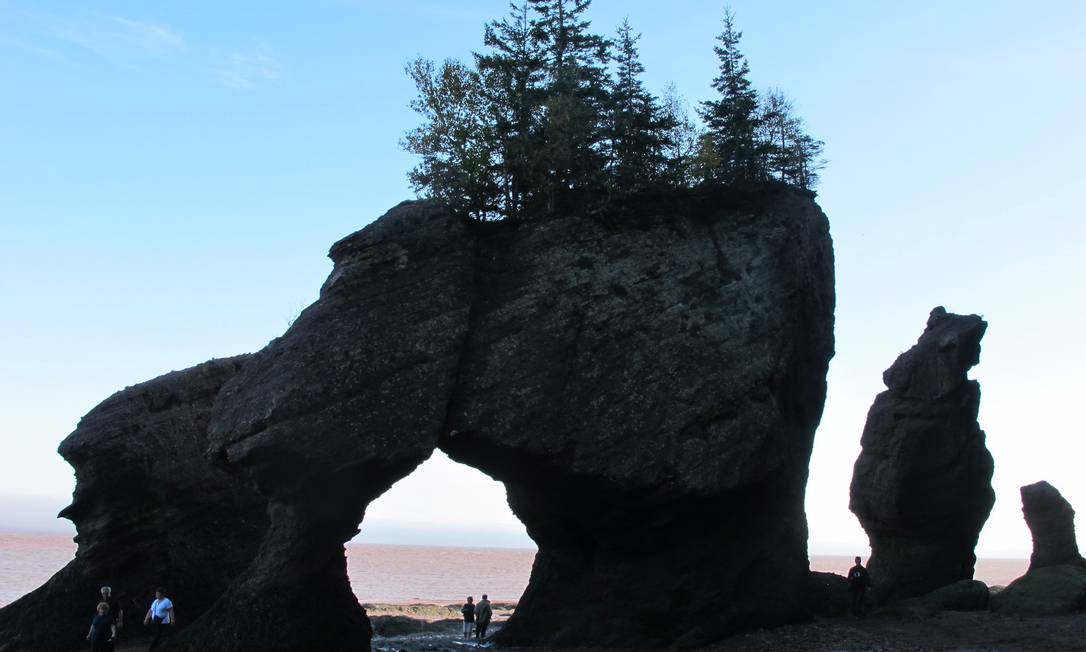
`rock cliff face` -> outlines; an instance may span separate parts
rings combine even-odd
[[[991,482],[994,464],[977,421],[980,396],[979,383],[967,379],[967,371],[979,361],[980,341],[988,325],[979,317],[950,314],[940,307],[932,310],[925,330],[915,346],[901,355],[882,377],[889,390],[878,395],[869,412],[852,481],[850,506],[867,532],[873,549],[869,567],[878,596],[882,599],[916,597],[957,581],[972,578],[975,561],[974,550],[979,532],[995,503]]]
[[[343,549],[369,502],[438,448],[506,483],[510,504],[540,547],[529,587],[501,638],[510,643],[637,646],[694,645],[742,628],[797,619],[805,614],[806,559],[803,496],[812,437],[823,404],[827,363],[832,354],[833,258],[825,218],[809,199],[778,192],[738,206],[711,202],[671,216],[608,225],[575,216],[533,224],[470,228],[428,203],[407,203],[332,248],[334,269],[319,298],[283,337],[261,352],[222,393],[211,428],[212,446],[221,464],[245,474],[271,501],[272,526],[255,563],[214,610],[217,616],[194,625],[180,644],[200,649],[245,635],[254,649],[356,649],[369,637],[367,624],[344,578]],[[668,605],[669,618],[658,618],[660,604]]]
[[[647,207],[597,220],[571,216],[537,223],[468,225],[426,202],[403,203],[368,227],[332,246],[333,270],[316,302],[279,338],[253,357],[221,388],[206,433],[211,463],[254,488],[267,503],[268,527],[251,560],[211,608],[171,640],[165,650],[368,650],[370,626],[346,579],[343,545],[357,530],[369,503],[438,448],[505,483],[510,504],[540,547],[528,589],[501,636],[504,643],[622,647],[694,646],[739,630],[797,620],[809,614],[804,493],[811,445],[825,397],[825,374],[833,349],[833,260],[826,218],[808,197],[777,188],[754,194],[691,196],[656,213]],[[135,534],[147,545],[168,540],[165,531]]]
[[[1086,566],[1086,562],[1081,555],[1077,544],[1074,526],[1074,509],[1058,490],[1048,483],[1041,481],[1021,488],[1024,518],[1031,532],[1033,543],[1033,550],[1029,571],[1042,567],[1066,564]]]
[[[72,504],[60,514],[76,524],[78,549],[75,559],[40,588],[0,610],[0,648],[3,652],[81,649],[101,585],[110,585],[126,614],[128,638],[137,630],[157,586],[164,586],[189,620],[202,614],[249,563],[266,528],[265,501],[245,484],[206,463],[207,427],[214,399],[222,385],[240,370],[245,357],[213,361],[125,389],[96,406],[61,444],[59,453],[75,468],[77,483]]]

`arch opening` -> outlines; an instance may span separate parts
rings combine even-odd
[[[470,594],[476,601],[485,593],[495,607],[491,634],[502,626],[526,589],[538,548],[509,506],[504,485],[471,466],[454,461],[437,449],[430,458],[368,505],[359,533],[345,547],[348,580],[357,599],[366,610],[376,636],[411,636],[405,632],[463,634],[458,621],[460,606]]]

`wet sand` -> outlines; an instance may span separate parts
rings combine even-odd
[[[986,612],[970,613],[949,612],[922,620],[875,618],[857,619],[849,618],[829,619],[740,635],[700,649],[699,652],[752,652],[761,651],[784,652],[1005,652],[1086,651],[1086,615],[1036,618],[1003,617]],[[459,640],[459,622],[448,621],[448,630],[386,637],[375,636],[372,645],[374,652],[462,652],[473,649],[495,649],[493,644],[479,644]],[[550,648],[532,648],[533,652],[574,652],[570,650]],[[586,648],[578,648],[577,652],[593,652]]]

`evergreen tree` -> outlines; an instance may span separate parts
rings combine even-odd
[[[793,106],[786,96],[778,89],[773,88],[764,94],[760,103],[757,140],[761,167],[766,171],[767,175],[783,181],[789,176],[796,161],[795,141],[796,131],[795,119],[792,114]]]
[[[573,192],[582,197],[601,194],[606,191],[605,160],[602,148],[607,100],[605,67],[608,60],[608,45],[605,39],[588,31],[591,23],[582,17],[591,0],[529,0],[535,14],[532,24],[534,36],[544,54],[547,76],[545,91],[542,152],[545,163],[546,178],[540,189],[545,196],[548,210],[554,211],[558,202]]]
[[[619,28],[614,58],[617,64],[616,76],[610,91],[611,113],[608,134],[610,161],[610,178],[611,190],[620,193],[630,192],[660,181],[668,170],[665,150],[670,144],[671,131],[675,125],[674,118],[660,107],[655,97],[645,89],[641,79],[644,69],[640,62],[636,44],[641,35],[634,35],[627,19]]]
[[[500,157],[497,182],[502,188],[504,212],[507,217],[517,219],[531,202],[534,189],[540,186],[543,171],[541,129],[543,100],[544,58],[530,21],[527,1],[519,5],[510,2],[510,15],[501,20],[489,23],[485,28],[484,43],[491,52],[475,56],[488,108],[494,122]]]
[[[403,144],[406,149],[420,156],[422,160],[408,176],[416,190],[427,196],[443,200],[453,208],[477,219],[490,219],[500,215],[499,190],[494,179],[494,154],[496,146],[492,127],[487,123],[485,105],[479,75],[459,62],[447,60],[438,68],[432,61],[420,58],[409,63],[405,69],[416,85],[420,95],[410,105],[424,117],[424,123],[407,134]]]
[[[720,61],[720,73],[713,81],[712,86],[720,95],[720,99],[703,102],[701,112],[713,142],[719,166],[712,174],[711,178],[729,183],[749,181],[765,176],[759,165],[759,155],[755,136],[758,128],[758,105],[757,94],[748,80],[749,68],[746,59],[738,48],[742,33],[735,28],[733,12],[726,10],[724,18],[724,31],[717,37],[720,44],[713,49]]]
[[[793,103],[778,89],[770,89],[762,98],[759,115],[758,150],[761,156],[761,165],[768,175],[790,184],[811,190],[817,182],[817,173],[824,165],[821,156],[823,143],[806,134],[803,120],[793,115]]]
[[[667,130],[664,147],[665,167],[664,177],[667,183],[674,187],[693,187],[706,176],[698,168],[698,158],[704,131],[697,127],[691,118],[686,101],[679,93],[673,82],[666,88],[661,108],[667,119]]]

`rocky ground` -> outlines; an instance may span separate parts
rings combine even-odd
[[[805,652],[818,651],[849,652],[932,652],[936,651],[985,652],[1026,652],[1086,650],[1086,619],[1085,615],[1033,618],[1005,617],[985,612],[969,613],[947,612],[927,619],[909,620],[882,618],[854,619],[850,618],[828,619],[770,630],[759,631],[735,637],[716,645],[703,648],[701,652],[742,652],[768,650],[775,652]],[[374,637],[373,652],[461,652],[472,649],[493,649],[493,645],[459,640],[459,623],[454,620],[421,623],[417,632]],[[563,650],[536,650],[532,652],[567,652]],[[578,652],[592,652],[581,648]]]

